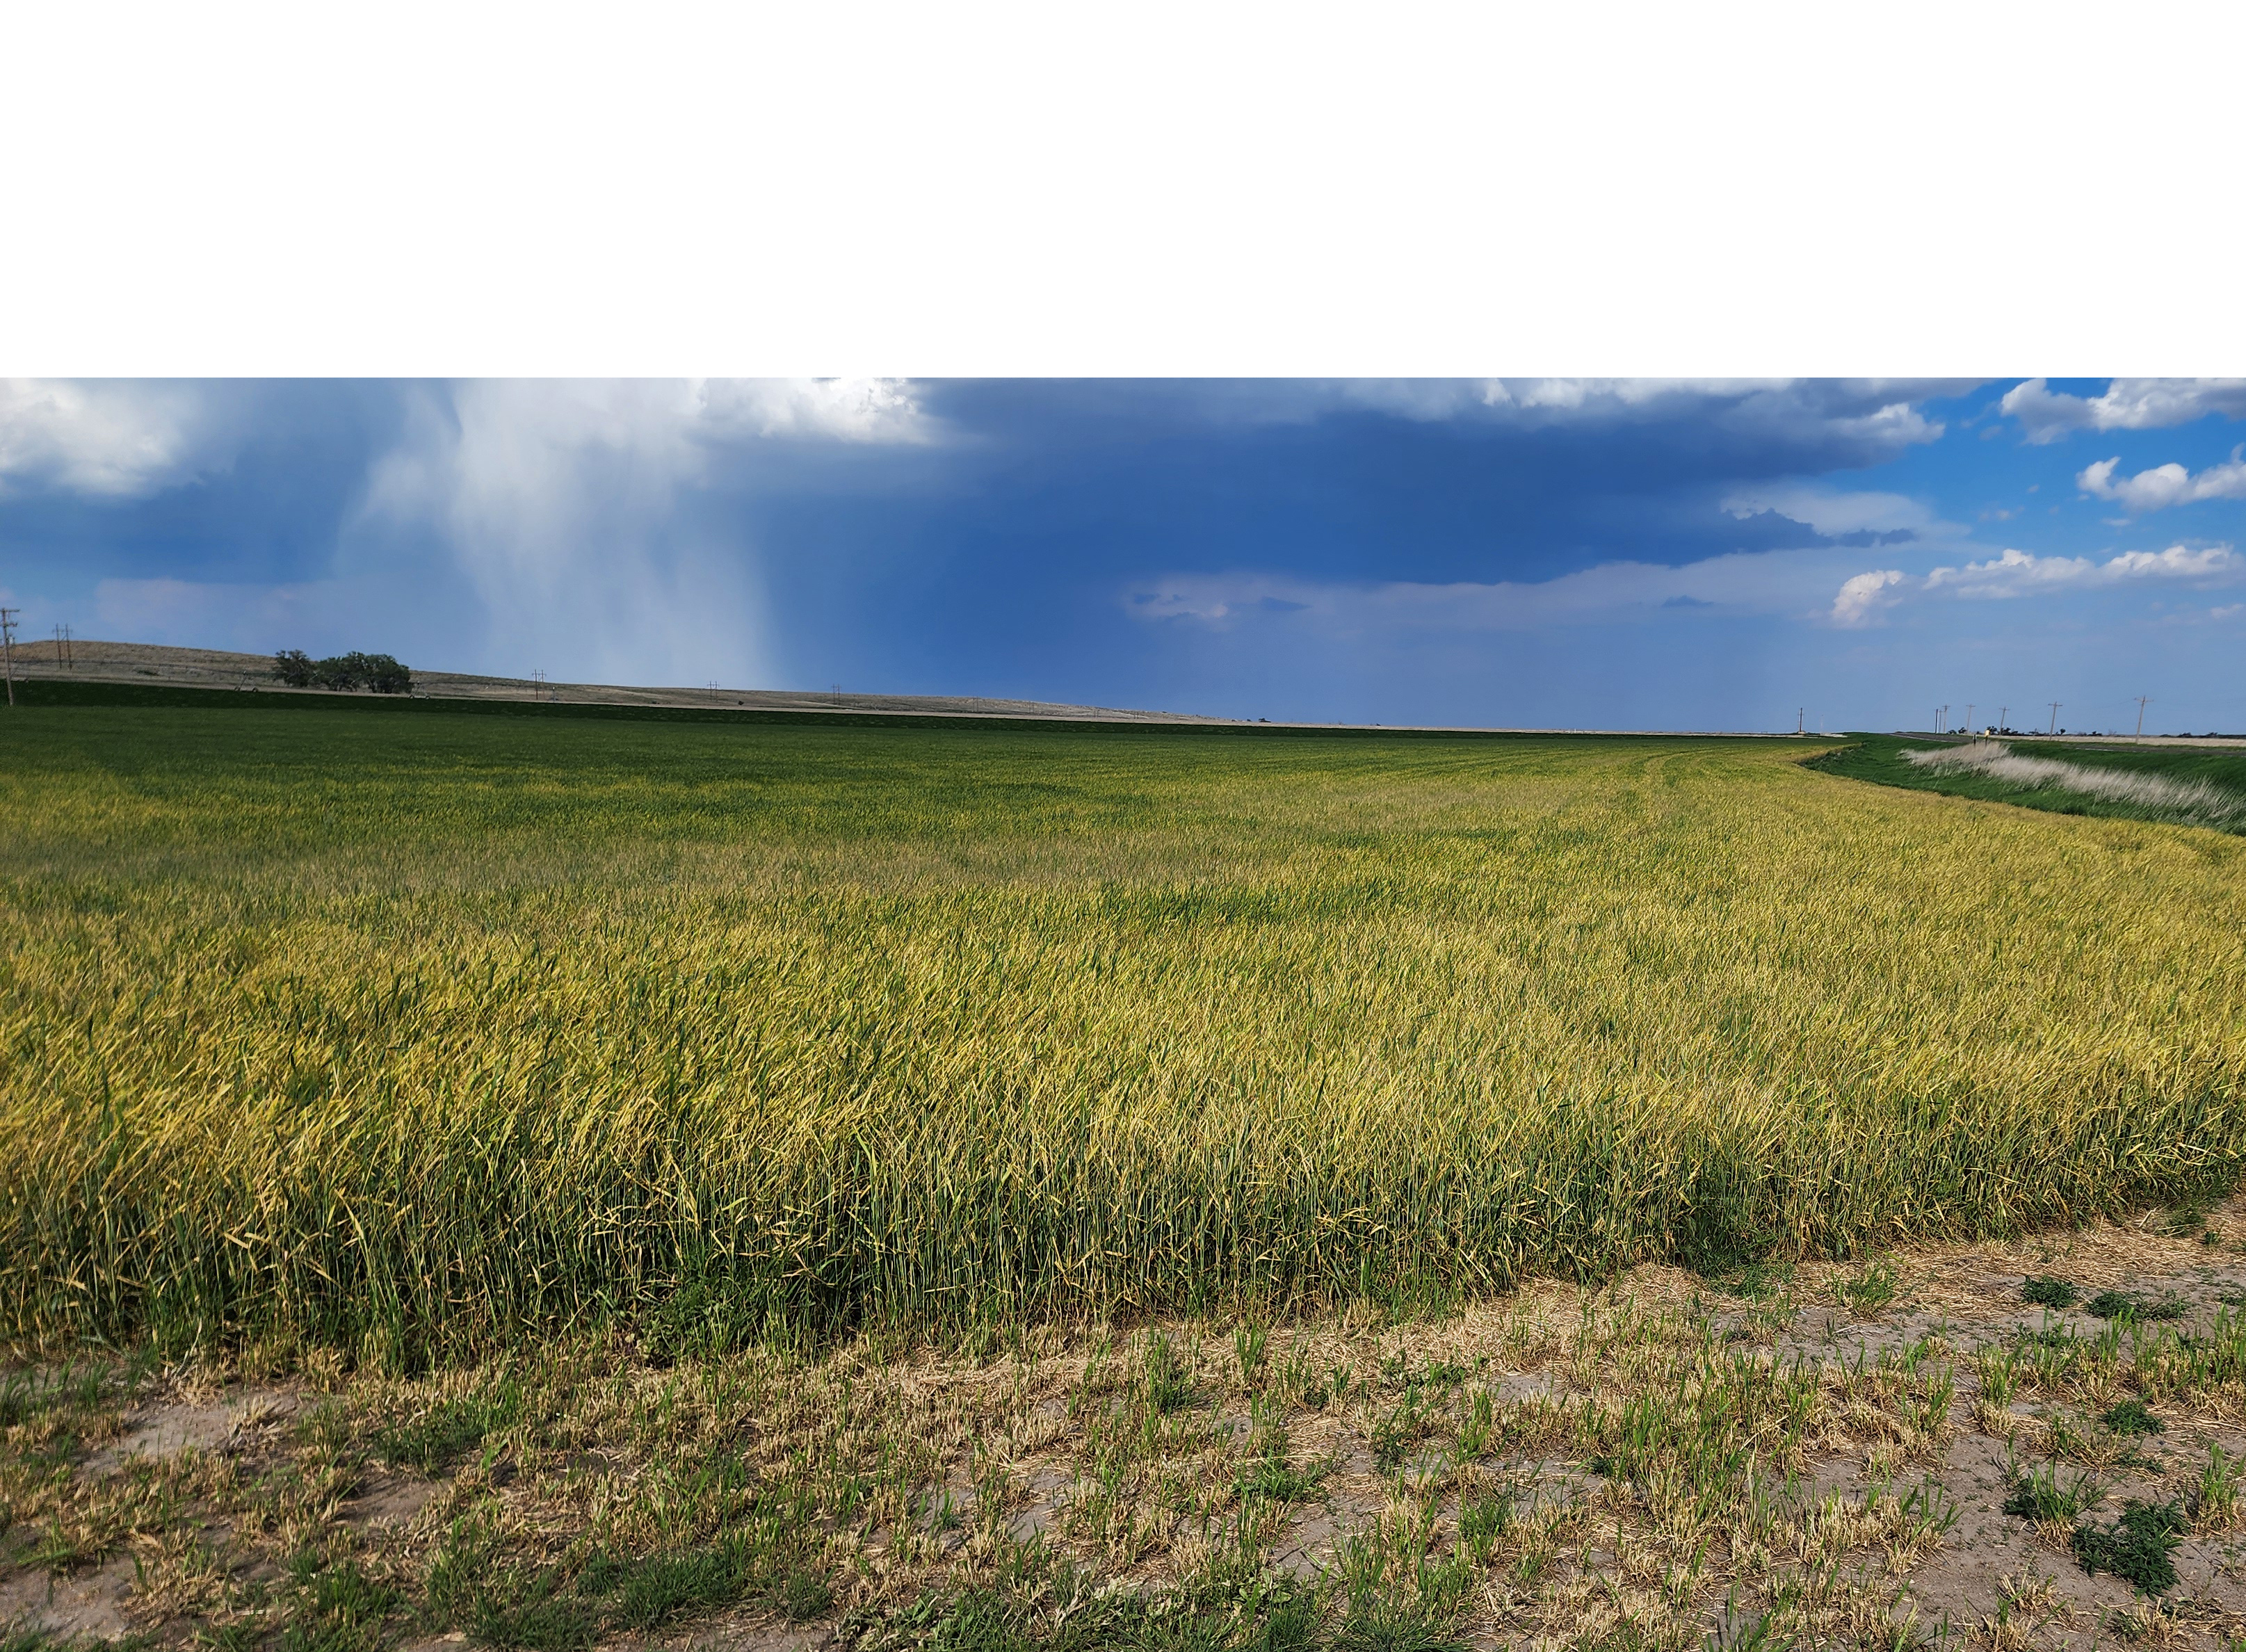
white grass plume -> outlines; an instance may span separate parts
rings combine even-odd
[[[2093,766],[2018,754],[2000,741],[1979,740],[1961,746],[1907,750],[1902,754],[1915,765],[1938,772],[1970,772],[2026,790],[2055,789],[2169,812],[2191,824],[2226,825],[2246,819],[2246,798],[2203,780],[2187,780],[2158,774]]]

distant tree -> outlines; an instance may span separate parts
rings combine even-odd
[[[343,691],[364,690],[379,694],[408,694],[412,689],[412,671],[388,654],[370,654],[356,651],[314,661],[299,649],[278,652],[272,674],[289,686]]]
[[[314,663],[313,683],[320,688],[336,691],[351,691],[363,686],[364,676],[359,663],[364,656],[355,652],[322,659]]]
[[[411,670],[388,654],[374,654],[358,656],[363,660],[366,675],[366,685],[372,693],[391,695],[409,694],[413,687]]]

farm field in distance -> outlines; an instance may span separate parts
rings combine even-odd
[[[1723,1601],[1841,1643],[1876,1644],[1895,1587],[1950,1529],[1923,1485],[1983,1398],[1973,1436],[2066,1467],[2084,1513],[2143,1465],[2077,1412],[2141,1395],[2214,1466],[2246,1352],[2213,1266],[2246,1232],[2222,1205],[2246,1160],[2246,842],[2202,828],[2022,811],[1805,767],[1840,742],[1265,736],[1172,729],[906,730],[43,706],[1,729],[0,1318],[21,1369],[6,1390],[0,1564],[78,1580],[146,1549],[162,1585],[126,1618],[167,1639],[364,1652],[412,1630],[557,1652],[734,1612],[871,1645],[1147,1644],[1435,1646],[1521,1624],[1582,1639],[1629,1622],[1696,1646]],[[2172,1291],[2099,1318],[2021,1319],[2020,1279],[2069,1258],[2090,1284],[2151,1268]],[[125,1454],[137,1405],[204,1411],[202,1445]],[[1973,1268],[2008,1275],[1983,1337],[1957,1332]],[[1603,1567],[1625,1593],[1567,1594]],[[2156,1206],[2172,1234],[2116,1226]],[[2060,1520],[2045,1570],[2075,1568]],[[1998,1392],[2049,1403],[2017,1424]]]

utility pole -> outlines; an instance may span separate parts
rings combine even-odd
[[[2004,733],[2007,726],[2008,707],[2000,706],[2000,712],[1997,727],[1999,735]]]
[[[3,656],[8,705],[11,708],[15,706],[12,670],[12,639],[19,609],[13,608],[0,608],[0,656]]]
[[[2052,713],[2049,733],[2055,735],[2056,730],[2056,712],[2060,708],[2061,703],[2049,703]]]
[[[2141,740],[2145,709],[2149,701],[2149,697],[2136,697],[2140,708],[2140,715],[2137,721],[2135,738]]]
[[[56,661],[60,665],[74,669],[74,661],[70,645],[72,639],[71,629],[67,624],[58,624],[55,629]]]

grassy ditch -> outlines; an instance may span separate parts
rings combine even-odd
[[[1867,734],[1853,738],[1848,747],[1810,758],[1811,768],[1875,784],[1996,801],[2063,814],[2199,826],[2235,834],[2246,833],[2246,751],[2186,747],[2114,748],[2035,739],[1948,743]]]

